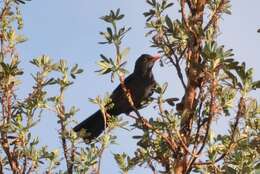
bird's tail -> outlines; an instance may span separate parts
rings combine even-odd
[[[103,131],[105,127],[105,124],[103,115],[101,111],[99,110],[86,119],[73,128],[74,131],[77,132],[81,132],[81,130],[85,130],[83,139],[84,138],[91,140],[99,136]]]

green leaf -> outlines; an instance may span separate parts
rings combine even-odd
[[[124,18],[124,14],[122,14],[118,16],[117,19],[118,20],[120,20]]]
[[[256,81],[252,83],[252,88],[255,89],[260,88],[260,80]]]
[[[75,79],[77,74],[79,74],[83,72],[83,69],[78,69],[78,64],[75,64],[73,68],[71,70],[70,74],[73,79]]]
[[[72,67],[71,72],[71,73],[75,72],[77,70],[78,66],[78,64],[76,64]]]
[[[114,154],[114,158],[116,161],[119,167],[122,171],[123,173],[127,173],[133,166],[132,165],[128,165],[129,162],[130,164],[130,157],[125,153],[121,154]]]
[[[245,65],[244,61],[241,66],[240,66],[236,69],[235,69],[240,78],[243,82],[243,84],[246,78]]]
[[[166,9],[172,6],[173,5],[175,4],[173,3],[169,3],[165,6],[165,10]]]
[[[161,93],[164,94],[168,86],[168,83],[166,82],[162,85],[162,89]]]
[[[50,85],[57,84],[57,83],[56,79],[53,78],[49,79],[46,83],[45,81],[45,85]]]
[[[258,162],[258,165],[257,163],[255,167],[254,167],[256,174],[260,173],[260,162]]]
[[[25,36],[21,35],[17,35],[15,38],[16,42],[18,43],[22,43],[28,40],[27,39]]]
[[[165,17],[166,26],[167,25],[170,31],[173,31],[173,25],[171,20],[167,14]]]
[[[237,82],[238,81],[236,76],[231,72],[227,70],[224,70],[224,71],[227,75],[232,81],[234,86],[236,86]]]
[[[120,9],[119,7],[116,11],[116,15],[117,17],[120,13]]]
[[[155,7],[156,3],[156,0],[146,0],[147,3],[153,7]]]
[[[13,1],[17,4],[25,4],[25,1],[32,1],[30,0],[15,0]]]
[[[109,27],[107,27],[107,31],[111,38],[113,37],[113,33],[111,28]]]

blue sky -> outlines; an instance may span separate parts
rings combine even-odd
[[[21,8],[24,15],[25,23],[24,34],[28,37],[28,41],[20,46],[19,50],[22,56],[22,65],[25,71],[25,77],[26,83],[22,84],[19,90],[22,95],[31,90],[32,81],[30,73],[36,70],[28,63],[31,59],[44,54],[48,55],[57,61],[60,58],[66,58],[70,64],[78,63],[85,71],[77,80],[75,84],[66,95],[66,104],[70,106],[74,105],[81,109],[76,118],[82,120],[93,113],[98,107],[88,102],[88,98],[93,98],[99,95],[104,96],[105,93],[113,90],[117,83],[111,84],[108,76],[98,76],[94,71],[98,69],[96,63],[99,59],[101,53],[112,57],[115,50],[111,47],[97,44],[103,39],[98,33],[105,29],[107,25],[98,18],[106,14],[111,9],[115,9],[120,8],[122,12],[126,15],[125,20],[119,24],[133,27],[127,36],[123,45],[130,48],[127,67],[130,73],[133,69],[134,62],[139,55],[143,53],[155,54],[156,50],[149,47],[149,39],[144,36],[145,30],[145,19],[142,13],[149,8],[144,1],[136,0],[102,0],[92,1],[80,0],[74,1],[54,0],[47,0],[41,1],[33,0]],[[250,3],[247,1],[232,1],[232,16],[225,15],[221,23],[219,40],[225,47],[234,49],[235,59],[242,61],[246,61],[248,67],[254,67],[255,79],[260,79],[260,62],[259,57],[260,33],[256,32],[260,25],[258,22],[260,18],[259,8],[260,4],[260,0],[251,0]],[[119,173],[115,163],[112,158],[111,153],[121,152],[125,151],[131,153],[135,146],[134,141],[130,138],[132,133],[119,129],[114,132],[119,137],[118,144],[120,145],[113,146],[106,151],[102,166],[102,173]],[[57,140],[57,134],[56,119],[53,114],[47,113],[43,115],[42,121],[34,133],[40,135],[43,144],[47,144],[52,148],[59,148],[60,144]],[[155,78],[160,84],[170,79],[169,86],[168,95],[177,97],[181,97],[183,92],[173,67],[167,66],[161,69],[157,64],[154,69]],[[156,111],[149,109],[141,112],[145,115],[151,114],[155,117]],[[137,169],[131,173],[145,173],[144,169]],[[252,94],[260,101],[260,93],[257,91]],[[169,13],[174,16],[179,16],[175,10]]]

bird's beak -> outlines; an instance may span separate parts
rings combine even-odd
[[[154,55],[151,57],[152,62],[153,61],[154,62],[161,58],[162,57],[158,54]]]

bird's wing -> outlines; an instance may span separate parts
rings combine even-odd
[[[121,98],[123,96],[121,95],[125,95],[124,94],[123,90],[120,83],[117,87],[112,93],[110,97],[112,100],[116,100]],[[126,78],[124,82],[127,88],[134,80],[134,77],[132,73],[131,75],[130,75]]]
[[[130,108],[131,110],[131,106],[129,106],[128,100],[126,100],[124,92],[120,84],[119,84],[115,90],[112,93],[110,97],[112,102],[111,102],[113,106],[112,105],[112,109],[110,109],[110,114],[114,114],[117,115],[121,113],[124,113],[129,112]],[[132,88],[128,85],[131,85],[133,82],[135,77],[131,74],[126,78],[124,82],[127,88]]]
[[[130,90],[131,96],[136,108],[141,108],[142,102],[147,99],[152,95],[154,89],[155,83],[154,79],[152,78],[146,81],[142,78],[139,76],[135,74],[131,74],[126,78],[124,82],[127,89]],[[132,111],[133,110],[129,103],[128,99],[126,98],[123,90],[120,84],[118,86],[112,93],[110,97],[112,102],[111,101],[112,104],[111,109],[108,109],[108,112],[113,115],[118,115],[122,113],[128,113]]]

